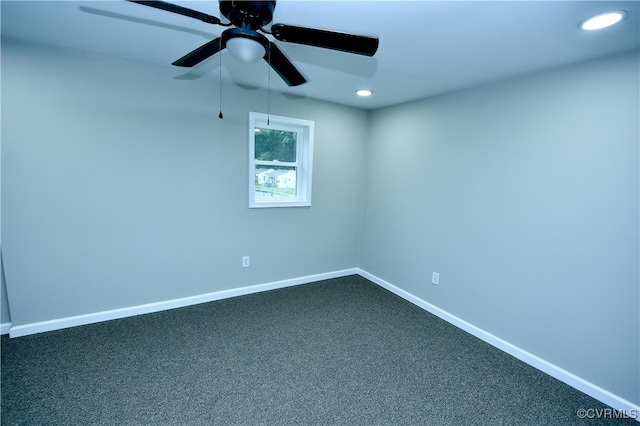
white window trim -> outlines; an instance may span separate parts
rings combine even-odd
[[[312,176],[314,134],[314,121],[250,112],[249,117],[249,208],[297,207],[307,207],[311,205]],[[274,165],[291,165],[296,167],[297,196],[295,198],[289,197],[273,197],[269,202],[263,201],[256,201],[255,196],[255,131],[255,127],[272,127],[283,130],[298,132],[299,138],[296,147],[297,152],[296,163],[274,163]]]

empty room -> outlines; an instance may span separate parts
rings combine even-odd
[[[640,2],[634,1],[97,1],[4,1],[0,2],[1,30],[1,425],[523,425],[640,424]]]

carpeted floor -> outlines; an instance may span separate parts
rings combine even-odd
[[[357,275],[146,315],[12,339],[1,337],[1,425],[422,425],[593,425],[597,424],[638,425],[634,420],[579,419],[578,409],[603,409],[607,406],[533,368],[428,313]]]

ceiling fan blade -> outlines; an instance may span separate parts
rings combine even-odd
[[[217,53],[221,50],[225,48],[225,44],[222,39],[219,37],[194,50],[181,58],[173,62],[172,65],[184,67],[192,67]]]
[[[281,24],[274,24],[271,29],[273,35],[277,40],[319,47],[368,56],[372,56],[376,53],[379,42],[378,38],[374,37],[310,28],[293,26]]]
[[[269,52],[266,53],[264,57],[265,61],[270,62],[270,65],[289,86],[297,86],[306,83],[306,80],[278,47],[273,43],[269,41]]]
[[[126,0],[131,2],[140,4],[171,12],[185,16],[197,19],[207,23],[214,24],[221,24],[220,19],[214,16],[194,10],[170,3],[162,1],[152,1],[130,0]]]

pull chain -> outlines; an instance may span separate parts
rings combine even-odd
[[[270,91],[271,93],[270,86],[271,65],[271,51],[269,48],[268,57],[268,83],[267,114],[267,126],[269,126],[270,120]]]
[[[219,119],[223,119],[222,106],[222,39],[220,39],[219,42],[219,66],[220,64],[219,79]]]

